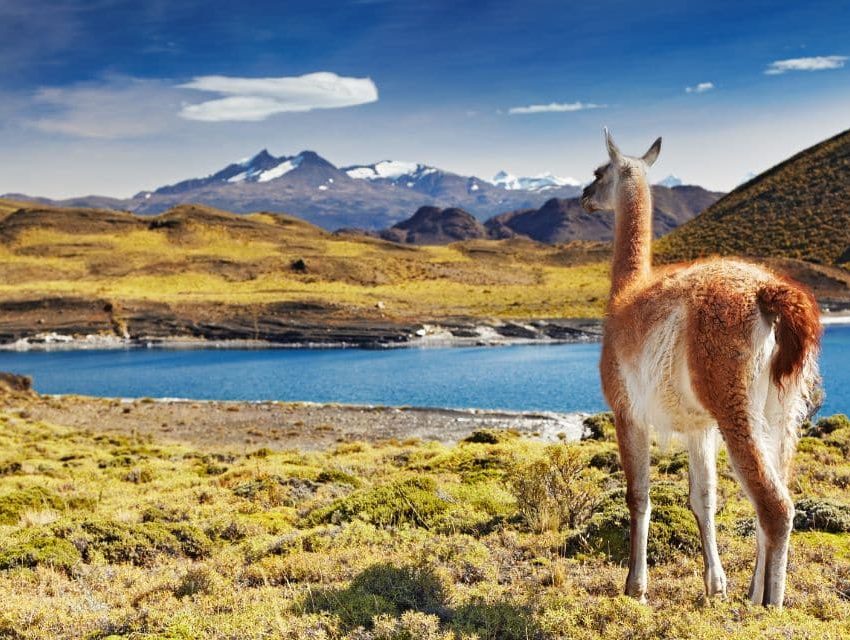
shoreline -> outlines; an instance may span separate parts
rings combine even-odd
[[[189,336],[118,336],[113,334],[95,333],[81,335],[56,332],[40,332],[0,344],[0,352],[161,349],[170,350],[209,349],[370,349],[488,347],[523,345],[551,345],[601,342],[602,319],[550,319],[545,320],[463,323],[422,323],[417,329],[402,331],[389,339],[385,336],[377,339],[361,336],[335,340],[333,333],[339,331],[329,327],[328,339],[319,341],[311,340],[248,339],[244,338],[223,339]],[[824,327],[850,325],[850,312],[822,313],[820,322]]]
[[[544,411],[522,411],[300,402],[199,400],[172,398],[112,398],[72,395],[45,395],[30,392],[0,402],[7,410],[25,412],[29,419],[104,433],[152,437],[204,449],[232,448],[240,450],[257,448],[319,450],[342,443],[417,440],[453,444],[478,430],[512,430],[524,436],[547,442],[580,440],[584,430],[583,421],[594,412],[563,413]]]
[[[444,323],[422,323],[414,327],[400,326],[394,334],[375,337],[361,328],[359,334],[345,328],[327,327],[323,339],[302,339],[302,335],[276,336],[271,339],[233,338],[212,338],[201,336],[121,336],[106,333],[72,334],[58,331],[40,332],[0,344],[0,352],[130,349],[326,349],[352,348],[373,349],[468,347],[540,344],[562,344],[598,342],[601,338],[601,319],[550,319],[542,320],[476,321],[456,321]]]

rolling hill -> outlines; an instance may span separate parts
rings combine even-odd
[[[655,246],[657,260],[667,262],[692,259],[712,254],[793,259],[826,265],[848,265],[850,261],[850,129],[803,151],[743,184],[722,198],[691,221],[661,239]]]
[[[472,240],[445,246],[410,246],[366,236],[333,234],[302,220],[280,214],[261,213],[238,215],[199,205],[182,205],[156,216],[140,216],[126,212],[32,205],[22,208],[0,201],[12,211],[0,217],[0,344],[37,333],[89,334],[171,337],[239,338],[318,343],[385,343],[410,335],[426,322],[442,324],[465,318],[499,323],[507,319],[587,318],[601,316],[607,289],[607,247],[580,243],[555,247],[524,240]]]

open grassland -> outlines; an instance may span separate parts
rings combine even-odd
[[[155,218],[141,218],[126,214],[79,209],[28,208],[8,213],[0,221],[0,294],[6,299],[37,299],[54,296],[108,300],[117,306],[132,301],[162,302],[172,305],[210,304],[243,305],[289,302],[314,302],[342,309],[352,316],[374,316],[378,304],[388,318],[485,317],[600,317],[607,292],[607,250],[602,245],[586,244],[552,247],[524,241],[472,241],[449,246],[409,247],[358,236],[336,236],[304,222],[282,215],[260,214],[237,216],[204,207],[183,206]]]
[[[597,439],[551,446],[506,432],[477,432],[456,446],[417,441],[342,442],[321,452],[202,449],[33,421],[25,394],[6,398],[0,420],[0,636],[14,638],[292,638],[379,640],[598,638],[850,638],[850,511],[846,499],[850,478],[850,422],[836,417],[811,428],[801,441],[792,488],[798,511],[790,563],[786,611],[750,606],[744,599],[754,555],[753,513],[721,454],[719,543],[731,586],[727,601],[703,600],[702,565],[694,520],[686,506],[687,460],[681,451],[653,451],[654,505],[650,543],[651,575],[649,607],[620,596],[627,545],[623,479],[605,416],[589,420]]]

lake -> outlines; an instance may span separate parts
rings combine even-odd
[[[566,412],[603,410],[605,406],[598,381],[599,344],[564,344],[450,348],[403,348],[383,350],[343,349],[204,349],[190,350],[147,349],[28,352],[0,352],[0,370],[32,375],[38,392],[57,394],[78,394],[115,397],[173,397],[197,399],[298,401]],[[828,326],[823,341],[821,368],[827,396],[821,415],[850,411],[850,325]]]

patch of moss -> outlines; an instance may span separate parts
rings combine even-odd
[[[330,483],[347,485],[356,488],[363,484],[353,475],[337,469],[324,469],[316,476],[316,482],[322,484]]]
[[[35,486],[16,490],[0,496],[0,524],[16,524],[25,511],[52,509],[60,510],[65,508],[64,500],[57,494],[41,486]]]
[[[795,505],[795,511],[794,526],[797,531],[822,531],[832,533],[843,533],[850,532],[850,505],[845,504],[830,500],[808,498],[798,501]]]
[[[648,559],[653,564],[667,562],[680,552],[695,553],[700,547],[699,531],[693,515],[687,506],[687,495],[683,489],[674,484],[655,484],[649,492],[652,505],[648,541]],[[585,550],[603,554],[614,562],[623,563],[628,559],[629,551],[630,519],[625,499],[625,490],[612,491],[580,534],[574,538],[571,545],[572,549]]]
[[[360,519],[381,526],[394,526],[406,524],[428,528],[434,524],[437,518],[449,509],[449,502],[437,494],[437,485],[433,479],[425,477],[412,477],[371,488],[359,490],[309,514],[305,520],[311,525],[330,523],[337,524],[355,519]]]
[[[25,530],[15,534],[6,546],[0,549],[0,569],[8,569],[18,567],[33,567],[39,565],[51,566],[67,570],[82,559],[76,547],[68,541],[54,535],[48,531],[39,531]]]

